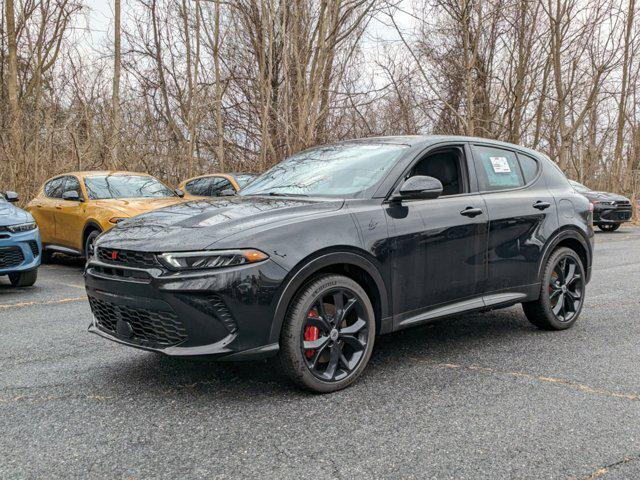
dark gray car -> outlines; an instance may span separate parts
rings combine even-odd
[[[631,202],[628,198],[614,193],[598,191],[593,191],[584,185],[570,179],[569,182],[574,188],[579,193],[586,197],[593,206],[593,223],[601,230],[607,232],[612,232],[618,229],[622,223],[629,221],[632,216],[632,207]]]

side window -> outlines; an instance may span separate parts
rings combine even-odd
[[[452,148],[451,147],[430,153],[415,164],[407,178],[418,175],[429,176],[439,179],[443,186],[443,192],[441,196],[454,195],[466,192],[465,183],[462,171],[464,167],[464,156],[461,149],[456,147]]]
[[[472,149],[476,166],[479,186],[481,191],[489,191],[502,190],[521,187],[525,184],[515,152],[499,148],[476,145],[472,145]]]
[[[518,153],[518,157],[524,178],[525,184],[529,183],[534,179],[537,174],[538,170],[538,161],[531,157],[520,153]]]
[[[63,191],[65,192],[70,191],[75,191],[81,199],[83,196],[79,181],[75,176],[68,176],[66,180],[66,183]]]
[[[221,191],[228,189],[233,189],[232,184],[228,180],[224,178],[220,177],[213,179],[211,191],[210,196],[220,196]]]
[[[209,195],[211,180],[210,178],[200,178],[188,182],[185,186],[185,190],[189,193],[193,195],[202,196],[207,196]]]
[[[58,177],[46,183],[44,191],[46,196],[52,198],[61,198],[64,188],[67,177]]]

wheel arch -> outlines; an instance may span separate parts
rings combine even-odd
[[[377,333],[385,333],[391,330],[389,295],[382,274],[368,253],[353,247],[335,247],[317,252],[306,257],[295,266],[285,280],[285,286],[277,303],[270,335],[270,342],[279,342],[280,332],[290,304],[292,299],[299,290],[312,279],[323,273],[341,274],[353,279],[365,289],[374,307]]]
[[[552,253],[558,248],[564,246],[570,248],[576,252],[582,261],[587,275],[587,281],[589,281],[593,254],[591,245],[585,234],[576,227],[567,226],[555,232],[545,246],[544,251],[538,266],[538,278],[541,282],[545,266]]]

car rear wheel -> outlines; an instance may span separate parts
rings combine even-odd
[[[620,226],[620,224],[597,224],[598,228],[604,232],[612,232],[617,230]]]
[[[323,275],[304,287],[293,299],[283,326],[281,337],[280,362],[282,369],[287,376],[300,386],[318,393],[327,393],[339,390],[353,383],[366,367],[372,352],[375,336],[375,317],[371,302],[363,288],[352,279],[339,275]]]
[[[543,276],[539,300],[523,303],[524,312],[530,322],[540,328],[546,330],[563,330],[571,327],[578,320],[584,301],[586,281],[584,267],[580,258],[572,249],[562,247],[553,252],[547,262]]]
[[[11,283],[15,287],[26,287],[31,286],[35,284],[37,279],[37,269],[28,271],[11,273],[7,274]]]

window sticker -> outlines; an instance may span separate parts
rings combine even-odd
[[[508,161],[506,157],[501,157],[503,156],[497,157],[491,156],[490,159],[493,170],[496,173],[511,173],[511,169]]]

